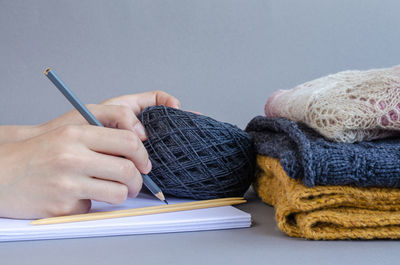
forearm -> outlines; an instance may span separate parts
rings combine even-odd
[[[0,126],[0,144],[2,144],[21,141],[38,135],[40,134],[40,127],[38,126],[18,126],[12,125],[10,126],[6,125],[8,126]]]

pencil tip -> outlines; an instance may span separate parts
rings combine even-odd
[[[169,204],[167,200],[165,198],[164,202],[168,205]]]
[[[49,66],[48,69],[47,67],[44,73],[46,76],[50,70],[51,70]]]

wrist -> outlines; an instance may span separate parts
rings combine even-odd
[[[40,134],[41,134],[42,130],[41,126],[0,126],[0,144],[2,144],[21,141],[27,139],[34,137]]]
[[[38,136],[44,132],[44,127],[41,125],[32,125],[30,126],[22,126],[25,127],[21,129],[20,134],[20,140],[23,140]]]

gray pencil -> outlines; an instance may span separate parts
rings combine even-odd
[[[47,68],[44,73],[49,79],[59,90],[68,100],[91,125],[99,126],[104,127],[94,116],[80,100],[74,94],[58,76],[49,68]],[[152,180],[147,174],[142,174],[143,180],[144,185],[159,199],[167,204],[168,203],[163,194],[160,188]]]

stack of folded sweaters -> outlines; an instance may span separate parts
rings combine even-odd
[[[331,137],[333,129],[324,134],[324,124],[315,129],[308,116],[305,108],[303,116],[299,115],[295,117],[288,111],[278,112],[272,100],[267,101],[266,114],[270,117],[260,116],[256,117],[248,124],[246,131],[253,137],[257,153],[258,173],[254,188],[263,201],[275,207],[276,218],[279,228],[290,236],[312,239],[355,239],[400,238],[400,138],[396,128],[400,128],[398,118],[392,120],[389,112],[396,109],[398,103],[386,100],[384,109],[380,108],[379,99],[374,99],[378,108],[370,108],[375,115],[382,115],[379,111],[388,113],[390,129],[386,130],[380,119],[375,124],[367,123],[374,128],[352,127],[350,131],[345,122],[341,128],[337,127],[334,135],[343,137]],[[371,89],[396,87],[400,97],[400,85],[392,84],[385,79],[385,84],[381,84],[373,78],[357,82]],[[314,95],[308,92],[308,100],[319,102],[324,100],[323,94]],[[362,99],[358,103],[363,104],[371,99],[367,93],[359,93]],[[333,106],[332,113],[340,114],[340,109]],[[317,82],[316,87],[323,86],[323,82]],[[353,132],[352,134],[344,135],[345,130]],[[349,135],[356,135],[358,139],[347,137]],[[285,102],[285,106],[290,106],[293,102]],[[296,94],[303,87],[296,87]],[[307,88],[314,84],[309,82]],[[271,105],[275,110],[271,111]]]

